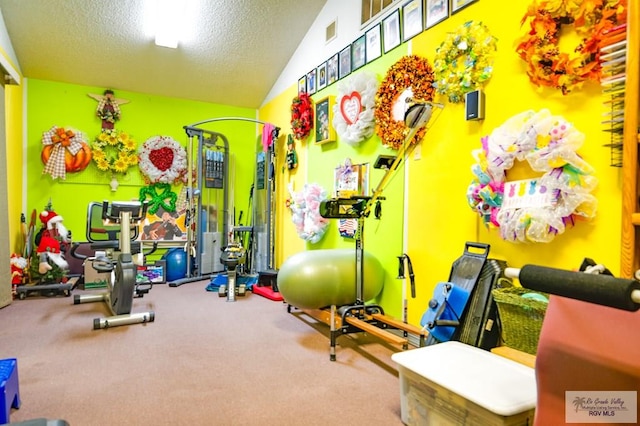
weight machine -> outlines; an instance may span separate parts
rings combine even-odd
[[[114,202],[110,204],[104,200],[102,207],[102,219],[106,224],[120,224],[119,241],[120,252],[116,261],[106,257],[96,258],[93,262],[93,267],[100,272],[107,272],[111,274],[111,278],[108,283],[108,291],[98,294],[74,295],[74,304],[97,302],[105,302],[111,311],[112,316],[94,319],[93,329],[101,329],[131,324],[153,322],[156,314],[152,311],[136,313],[131,313],[133,297],[143,297],[152,287],[152,283],[137,283],[137,268],[133,261],[131,246],[131,225],[140,223],[146,215],[147,203],[133,202]],[[74,246],[72,250],[73,255],[77,246]]]
[[[187,152],[188,170],[193,170],[193,152],[199,153],[195,167],[198,172],[194,181],[192,173],[188,173],[187,190],[187,240],[185,246],[187,257],[187,272],[184,278],[170,282],[168,286],[175,287],[188,283],[210,278],[212,274],[224,270],[223,260],[225,248],[233,243],[234,227],[229,219],[230,191],[230,160],[228,139],[221,133],[200,128],[203,124],[221,121],[245,121],[260,124],[268,124],[263,121],[241,117],[222,117],[209,119],[184,126],[188,139]],[[215,232],[210,221],[203,220],[202,216],[208,217],[209,212],[205,211],[203,201],[207,188],[222,193],[217,195],[216,212],[217,220]],[[236,231],[253,233],[253,227],[237,227]],[[206,157],[209,152],[217,153],[212,157]],[[253,246],[255,239],[250,236],[249,241]],[[253,247],[249,247],[249,252],[254,253]],[[279,128],[275,127],[276,137]],[[248,264],[253,265],[253,261],[249,260]],[[271,239],[268,244],[274,245]]]
[[[402,145],[395,156],[380,156],[377,160],[374,167],[387,169],[385,174],[371,196],[353,196],[349,198],[335,198],[321,202],[320,215],[326,218],[348,218],[357,219],[356,245],[355,249],[356,271],[356,302],[352,305],[337,307],[332,304],[330,316],[331,338],[330,360],[335,362],[336,356],[335,349],[337,337],[344,334],[366,331],[393,343],[401,343],[405,349],[408,340],[399,338],[393,334],[384,331],[388,328],[397,328],[409,332],[416,332],[423,340],[423,333],[406,324],[385,316],[382,306],[374,304],[366,304],[363,299],[364,291],[364,265],[363,261],[364,253],[364,227],[365,221],[374,206],[384,199],[382,193],[399,166],[402,160],[410,154],[417,144],[412,142],[417,133],[424,127],[428,130],[427,126],[433,116],[434,111],[441,112],[443,105],[430,102],[418,101],[407,99],[409,106],[406,111],[404,117],[405,124],[409,130]],[[340,315],[341,322],[336,321],[336,314]]]

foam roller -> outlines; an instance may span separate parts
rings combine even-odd
[[[592,303],[628,311],[637,311],[640,307],[640,282],[634,280],[618,278],[609,275],[593,274],[581,272],[563,270],[535,265],[525,265],[519,270],[509,267],[505,273],[509,276],[518,278],[522,286],[529,289]]]
[[[354,249],[324,249],[322,250],[310,250],[298,253],[289,257],[281,266],[278,272],[277,284],[280,293],[288,304],[303,309],[318,309],[333,305],[339,306],[350,305],[356,303],[356,258]],[[376,257],[365,251],[363,257],[363,297],[365,302],[374,298],[382,291],[385,273],[380,263]]]

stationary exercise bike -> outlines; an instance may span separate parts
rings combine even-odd
[[[110,204],[104,200],[102,207],[102,219],[106,224],[120,224],[119,241],[120,252],[115,261],[107,257],[96,257],[93,261],[93,268],[100,272],[110,273],[111,277],[108,283],[109,291],[98,294],[92,294],[74,295],[74,304],[105,301],[113,316],[94,319],[93,330],[132,324],[154,322],[155,316],[153,311],[131,313],[133,297],[143,297],[152,287],[152,283],[136,283],[137,268],[133,261],[131,249],[131,226],[139,224],[146,216],[147,202],[114,202]]]

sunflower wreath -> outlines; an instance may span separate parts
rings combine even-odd
[[[521,26],[531,17],[528,33],[517,41],[516,53],[526,64],[526,71],[531,82],[537,86],[544,86],[562,90],[563,96],[582,86],[585,81],[599,81],[601,74],[599,42],[606,31],[616,25],[625,21],[626,7],[626,0],[586,0],[581,2],[564,0],[534,2],[530,5],[521,22]],[[572,54],[560,51],[559,42],[562,26],[573,24],[581,42],[575,47]]]
[[[338,99],[334,106],[333,125],[340,138],[350,144],[355,145],[369,138],[373,135],[375,124],[374,117],[375,97],[378,86],[378,81],[375,74],[368,72],[361,72],[354,75],[343,82],[338,84]]]
[[[313,126],[314,115],[312,101],[309,94],[303,92],[294,98],[291,107],[291,126],[295,139],[302,140],[308,137]]]
[[[381,138],[382,144],[398,150],[403,144],[409,130],[404,121],[404,113],[407,99],[411,98],[421,101],[432,101],[434,96],[433,77],[433,69],[426,59],[415,55],[403,56],[389,69],[376,94],[375,101],[375,110],[374,114],[376,122],[375,132]],[[415,144],[422,140],[426,132],[426,128],[422,127],[416,134],[410,143]]]
[[[176,183],[182,179],[186,172],[187,168],[187,157],[186,150],[177,142],[170,137],[162,136],[154,136],[145,141],[139,153],[140,169],[147,183]]]
[[[474,177],[467,191],[467,199],[471,208],[479,214],[487,227],[498,227],[503,240],[514,242],[549,242],[579,219],[589,219],[595,216],[597,201],[590,193],[596,186],[598,180],[591,174],[594,169],[575,152],[584,142],[584,135],[561,117],[552,115],[547,109],[538,112],[526,111],[511,118],[482,140],[482,148],[473,152],[477,163],[472,166]],[[526,160],[534,171],[544,173],[540,178],[506,182],[507,171],[512,168],[515,162]]]
[[[114,129],[103,129],[92,145],[92,150],[93,160],[100,171],[109,171],[113,173],[126,173],[129,167],[134,166],[138,163],[138,157],[136,153],[137,145],[136,141],[125,132]]]
[[[494,54],[497,49],[497,39],[491,35],[487,27],[480,22],[469,21],[459,27],[454,33],[450,33],[436,50],[434,61],[435,86],[438,93],[446,95],[451,103],[463,102],[465,93],[481,88],[492,76]]]

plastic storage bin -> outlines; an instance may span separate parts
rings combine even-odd
[[[400,385],[401,417],[404,424],[411,425],[475,425],[533,425],[536,401],[536,382],[534,369],[475,347],[455,341],[450,341],[421,348],[393,354],[392,359],[399,366]]]

